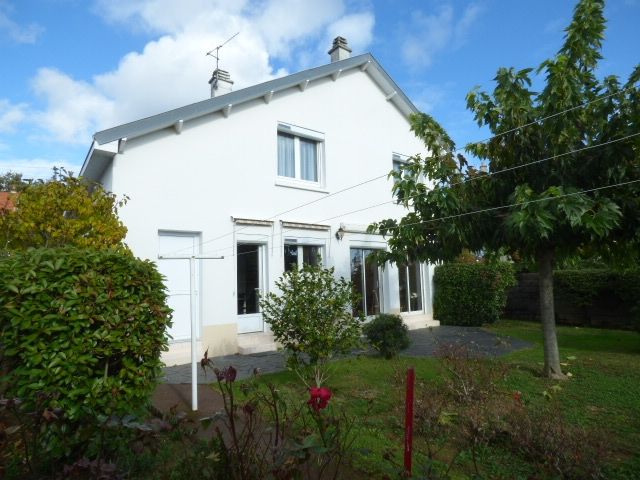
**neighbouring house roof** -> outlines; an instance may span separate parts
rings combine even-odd
[[[0,213],[3,211],[11,211],[15,209],[15,201],[18,194],[14,192],[0,192]]]
[[[419,112],[415,106],[370,53],[360,55],[272,80],[145,118],[98,132],[93,135],[94,140],[83,165],[80,174],[91,179],[97,180],[113,158],[124,145],[127,140],[145,135],[167,128],[175,128],[178,133],[183,124],[194,119],[220,111],[227,116],[233,107],[243,103],[262,98],[268,103],[276,93],[298,86],[303,91],[310,82],[326,77],[338,78],[343,71],[359,68],[367,73],[377,83],[388,100],[394,104],[405,116]],[[111,148],[100,148],[101,145],[109,144],[117,141],[118,145]]]

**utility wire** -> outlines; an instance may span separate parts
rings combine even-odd
[[[564,198],[602,190],[620,187],[640,182],[640,179],[636,179],[611,185],[607,185],[598,187],[551,197],[540,198],[526,201],[482,209],[472,211],[448,216],[400,225],[393,227],[389,227],[389,229],[398,229],[411,226],[456,218],[503,209],[508,208],[536,203]]]
[[[534,120],[528,123],[497,134],[480,141],[470,143],[474,144],[479,144],[486,143],[492,140],[539,123],[543,122],[547,120],[587,106],[600,101],[623,93],[637,86],[633,85],[626,88],[568,108],[550,115]],[[311,201],[302,204],[287,210],[277,213],[265,220],[272,220],[283,215],[334,196],[364,185],[388,176],[388,173],[386,173],[355,184]],[[242,227],[205,241],[200,244],[201,246],[232,235],[241,231],[249,227]],[[167,255],[176,254],[191,247],[185,247],[167,253]],[[494,173],[509,171],[530,164],[513,167]],[[437,156],[428,158],[443,158],[449,154],[444,154]],[[464,151],[464,147],[455,150],[451,153],[461,152]],[[547,160],[543,159],[529,164],[538,163]],[[574,152],[569,152],[562,155],[567,155]],[[384,203],[392,203],[393,201]]]
[[[565,156],[596,148],[606,146],[615,143],[640,135],[640,131],[633,134],[617,139],[589,146],[537,160],[524,164],[489,173],[485,175],[480,175],[473,177],[469,177],[464,180],[450,184],[445,188],[449,188],[466,183],[479,179],[486,178],[510,171],[559,158]],[[318,221],[317,223],[321,223],[326,221],[371,209],[396,202],[396,200],[391,200],[358,209]],[[407,197],[407,200],[414,199],[425,194],[426,193],[419,193],[415,195]]]
[[[481,141],[471,143],[478,144],[485,143],[491,140],[530,126],[540,123],[555,117],[587,106],[600,101],[626,92],[636,87],[636,85],[631,85],[631,86],[615,92],[602,96],[598,97],[595,99],[569,108],[564,110],[530,122],[525,124],[500,133]]]
[[[388,172],[384,174],[377,176],[356,184],[344,188],[335,192],[326,195],[284,211],[275,214],[265,220],[267,221],[272,220],[280,216],[326,199],[327,198],[340,194],[347,191],[364,185],[388,176]],[[232,235],[248,228],[248,226],[245,226],[205,241],[200,244],[201,246],[212,242]],[[185,247],[166,254],[168,255],[173,254],[192,247]],[[227,247],[222,248],[226,249]]]
[[[388,230],[405,228],[405,227],[431,223],[441,221],[493,211],[509,208],[517,206],[522,206],[546,201],[550,201],[597,191],[620,187],[640,182],[640,179],[636,179],[611,185],[607,185],[551,197],[540,198],[521,202],[517,202],[505,205],[480,209],[468,212],[431,219],[389,227]],[[244,255],[245,253],[237,254],[228,255],[226,258],[230,258],[235,256]],[[272,238],[280,234],[273,234],[271,235],[265,235],[266,238]],[[225,247],[216,251],[234,247]]]

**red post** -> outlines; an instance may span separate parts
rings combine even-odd
[[[405,428],[404,451],[404,463],[405,471],[410,477],[412,473],[412,454],[413,440],[414,418],[415,377],[415,367],[411,367],[407,369],[406,395],[405,412]]]

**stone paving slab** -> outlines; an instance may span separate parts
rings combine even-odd
[[[471,352],[484,356],[501,356],[516,350],[530,347],[531,343],[509,337],[499,336],[477,327],[440,326],[431,328],[425,328],[410,331],[411,344],[409,348],[403,352],[401,356],[414,357],[433,357],[439,346],[445,344],[454,344],[467,346]],[[271,373],[286,370],[284,354],[277,351],[245,355],[231,355],[212,357],[214,366],[221,369],[232,364],[237,370],[239,379],[251,377],[255,368],[260,369],[261,373]],[[169,384],[191,383],[191,364],[183,364],[164,368],[163,382]],[[209,384],[215,382],[215,378],[209,369],[206,375],[198,365],[198,384]]]

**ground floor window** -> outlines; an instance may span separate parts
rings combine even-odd
[[[400,308],[401,312],[407,312],[422,311],[422,293],[421,268],[419,262],[411,262],[411,263],[398,266],[399,274],[399,282]]]
[[[284,268],[285,272],[290,271],[296,268],[300,268],[304,265],[318,266],[321,262],[322,247],[313,245],[284,244]]]
[[[373,259],[372,254],[376,250],[360,248],[353,248],[350,250],[351,258],[351,278],[354,288],[361,298],[359,304],[355,305],[354,311],[354,315],[362,314],[366,316],[377,315],[380,311],[381,294],[379,269],[377,264]]]
[[[262,254],[261,250],[263,246],[256,244],[237,244],[237,288],[238,314],[251,314],[259,312],[259,296],[262,286],[262,274],[261,270]]]

